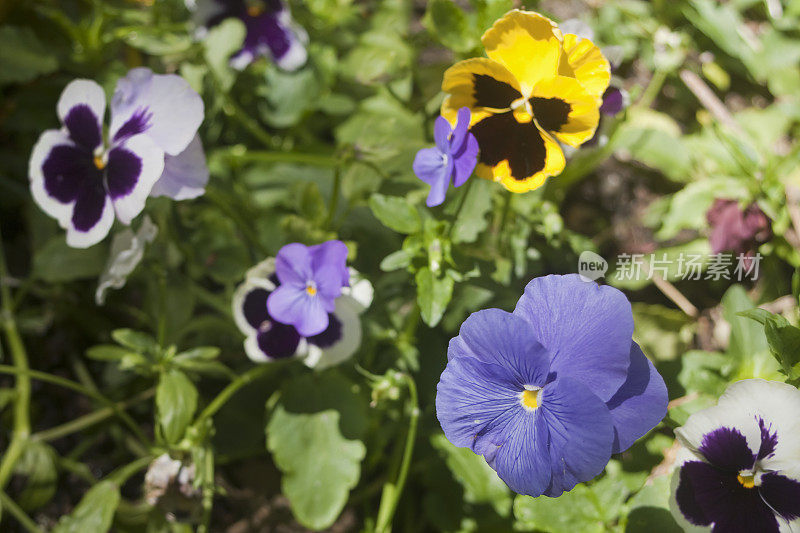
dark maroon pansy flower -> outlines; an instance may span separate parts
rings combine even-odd
[[[717,198],[707,213],[706,217],[711,229],[710,242],[712,253],[731,252],[738,254],[746,254],[753,251],[757,246],[769,240],[772,236],[771,221],[763,211],[754,202],[743,210],[737,200]]]

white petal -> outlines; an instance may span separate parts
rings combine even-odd
[[[185,150],[177,155],[166,155],[163,173],[152,189],[150,195],[154,197],[166,196],[178,201],[196,198],[204,194],[209,175],[205,154],[199,136],[195,136]]]
[[[257,329],[250,325],[244,314],[243,306],[246,295],[256,288],[261,288],[271,292],[275,289],[275,285],[269,280],[265,278],[248,277],[246,281],[238,286],[232,298],[232,311],[235,323],[242,333],[246,335],[255,335]],[[256,350],[258,348],[256,343]]]
[[[101,274],[95,296],[96,304],[104,305],[106,291],[110,288],[118,289],[124,286],[128,277],[135,269],[142,259],[147,244],[153,241],[158,232],[158,228],[149,217],[145,216],[139,229],[135,234],[130,228],[126,228],[115,235],[112,242],[109,258],[103,273]]]
[[[757,453],[760,447],[761,439],[759,426],[755,418],[750,414],[728,408],[724,406],[718,405],[693,413],[684,425],[676,430],[675,433],[682,445],[698,455],[697,449],[701,446],[704,436],[722,427],[726,427],[738,430],[746,439],[748,446],[753,453]]]
[[[111,125],[110,130],[112,139],[123,125],[136,113],[144,109],[150,114],[149,127],[146,132],[165,153],[175,155],[181,153],[189,144],[195,136],[204,116],[204,105],[201,98],[182,77],[173,74],[158,75],[145,68],[138,68],[130,71],[126,77],[119,80],[111,105]]]
[[[84,104],[90,108],[98,119],[101,124],[103,122],[106,104],[106,100],[105,93],[102,87],[94,81],[85,79],[78,79],[69,83],[61,94],[57,106],[57,114],[62,123],[69,112],[75,105]]]
[[[369,307],[373,298],[374,290],[370,282],[357,271],[353,268],[349,268],[350,278],[350,286],[342,288],[342,294],[350,296],[359,306],[358,312],[361,313]]]
[[[343,295],[336,299],[336,307],[333,313],[342,325],[342,337],[330,347],[322,348],[309,343],[308,352],[304,360],[306,366],[320,370],[339,364],[348,359],[357,351],[361,343],[362,331],[359,315],[362,308],[361,304],[351,297]]]
[[[164,171],[164,153],[153,141],[148,135],[140,134],[129,138],[123,144],[112,149],[122,148],[135,154],[141,161],[141,169],[133,189],[124,196],[118,197],[113,200],[115,210],[120,221],[127,225],[144,209],[145,203],[154,185]],[[108,173],[111,168],[111,164],[107,168]]]
[[[264,280],[268,282],[269,291],[275,290],[275,286],[269,279],[275,272],[275,259],[271,257],[262,261],[248,270],[245,277],[248,279],[252,278]]]
[[[115,218],[113,205],[109,197],[105,196],[105,201],[100,219],[90,230],[85,232],[77,230],[72,223],[71,218],[67,224],[67,230],[66,241],[69,246],[76,248],[87,248],[103,240],[111,229]]]
[[[62,145],[75,146],[65,130],[47,130],[41,134],[32,151],[29,163],[30,190],[35,201],[44,212],[56,219],[62,228],[67,228],[72,215],[72,208],[74,202],[64,204],[47,194],[44,184],[44,178],[42,166],[54,146]]]

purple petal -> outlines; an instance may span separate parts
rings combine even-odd
[[[505,428],[516,423],[518,417],[524,413],[519,397],[523,389],[517,382],[516,377],[511,371],[499,365],[485,363],[470,357],[457,357],[449,361],[437,384],[436,407],[437,417],[448,440],[456,446],[470,448],[477,454],[494,453],[493,448],[502,444],[507,438]]]
[[[710,464],[723,471],[737,473],[742,470],[752,468],[755,462],[756,454],[750,449],[744,436],[737,428],[721,427],[705,435],[698,450]]]
[[[162,174],[164,166],[164,153],[145,133],[128,138],[122,145],[116,146],[109,151],[106,172],[106,182],[109,194],[113,202],[117,217],[123,224],[129,224],[144,208],[146,200],[156,182]]]
[[[788,521],[791,521],[800,518],[800,482],[773,472],[762,475],[762,483],[759,489],[762,497],[772,510]]]
[[[275,264],[276,274],[282,285],[293,285],[300,289],[305,290],[307,283],[313,279],[313,273],[311,255],[308,247],[300,243],[292,243],[286,245],[281,248],[276,256]]]
[[[473,358],[487,363],[500,365],[513,374],[519,386],[544,386],[548,376],[550,354],[537,340],[532,329],[528,323],[511,313],[498,309],[487,309],[471,314],[461,326],[458,337],[459,342],[451,342],[448,352],[448,359],[459,357]]]
[[[582,281],[577,274],[562,276],[552,275],[534,279],[527,286],[513,313],[531,323],[536,338],[552,354],[551,371],[561,376],[570,376],[583,383],[603,401],[608,401],[626,380],[630,358],[630,346],[633,329],[633,319],[630,305],[624,294],[615,288]]]
[[[68,227],[72,214],[72,208],[71,203],[77,195],[77,189],[84,176],[84,165],[73,166],[77,159],[71,155],[78,149],[65,130],[46,130],[39,138],[32,151],[29,163],[29,172],[30,188],[32,196],[39,207],[46,213],[57,220],[62,228]],[[49,169],[45,169],[45,162],[53,157],[54,161]],[[60,146],[64,146],[72,150],[61,150]],[[54,149],[62,153],[54,156]],[[90,155],[86,154],[87,162]]]
[[[468,107],[461,107],[457,113],[457,119],[455,128],[453,130],[449,145],[451,154],[463,150],[471,119],[471,113]]]
[[[426,148],[418,151],[412,167],[416,175],[424,182],[432,185],[435,182],[447,176],[445,174],[447,165],[442,152],[437,148]]]
[[[714,525],[714,531],[725,532],[779,532],[778,523],[772,511],[762,500],[757,489],[744,487],[738,482],[736,473],[725,473],[705,463],[697,461],[689,461],[681,467],[676,495],[678,508],[688,522],[698,526]]]
[[[588,481],[601,473],[610,459],[615,434],[611,414],[603,401],[581,382],[569,377],[559,376],[543,388],[541,406],[540,408],[548,426],[550,435],[549,450],[552,473],[551,484],[543,494],[552,497],[559,496],[562,492],[570,490],[578,483]]]
[[[82,149],[71,145],[60,145],[53,147],[41,166],[44,188],[48,196],[62,203],[74,202],[86,182],[102,184],[102,174],[93,163],[92,156]]]
[[[309,252],[311,256],[311,267],[314,273],[314,280],[319,295],[330,301],[328,312],[333,312],[333,300],[340,295],[343,284],[349,284],[349,271],[346,265],[348,250],[343,242],[336,240],[332,240],[321,244],[309,247]]]
[[[209,179],[209,172],[200,136],[196,136],[183,152],[174,156],[168,154],[165,158],[164,171],[149,194],[154,197],[166,196],[176,200],[184,200],[196,198],[204,194],[206,185]]]
[[[269,314],[267,310],[267,299],[270,292],[263,288],[258,287],[254,289],[246,294],[242,303],[243,315],[252,328],[257,329],[261,326],[263,322],[269,320]]]
[[[476,138],[470,133],[469,133],[461,151],[453,155],[455,163],[453,183],[455,187],[459,187],[465,183],[471,175],[477,163],[479,148]]]
[[[100,120],[87,104],[79,104],[72,107],[64,118],[64,125],[68,130],[72,139],[78,144],[90,152],[97,148],[102,142],[102,130]]]
[[[101,181],[94,183],[85,181],[79,190],[72,208],[73,214],[67,226],[67,244],[72,247],[81,248],[86,248],[100,242],[108,233],[114,221],[114,209],[111,201],[106,194]]]
[[[167,154],[176,155],[182,152],[194,138],[203,119],[204,111],[203,101],[184,79],[176,75],[157,75],[145,68],[137,68],[132,70],[123,78],[119,80],[111,105],[111,137],[116,139],[123,127],[147,135]],[[143,126],[147,126],[143,131],[139,131]]]
[[[603,94],[602,103],[600,108],[600,112],[609,116],[614,116],[623,110],[625,98],[623,92],[617,87],[609,86]]]
[[[327,328],[322,333],[312,336],[307,339],[308,342],[324,349],[331,347],[341,340],[343,332],[342,329],[342,322],[335,316],[337,315],[331,313],[329,316],[329,323]]]
[[[449,185],[449,181],[447,171],[447,167],[445,167],[440,178],[432,182],[430,190],[426,200],[426,205],[429,207],[434,207],[440,205],[444,202]],[[451,161],[448,166],[452,165]]]
[[[251,57],[262,55],[269,55],[279,67],[285,70],[295,70],[301,67],[307,61],[307,53],[303,41],[302,30],[293,28],[293,22],[290,14],[282,3],[275,2],[271,8],[262,14],[255,16],[245,16],[246,35],[242,52]]]
[[[506,429],[507,438],[497,450],[490,464],[497,472],[500,478],[515,492],[536,497],[544,493],[551,482],[551,472],[548,452],[548,443],[549,431],[545,418],[536,412],[527,412],[523,410]]]
[[[450,154],[450,148],[449,137],[452,131],[450,124],[443,116],[438,116],[434,123],[434,138],[436,146],[442,154]]]
[[[666,414],[668,399],[667,389],[663,379],[636,343],[631,342],[630,359],[627,380],[607,403],[614,423],[615,437],[612,453],[619,453],[627,449],[638,439],[658,424]]]
[[[329,315],[323,306],[322,299],[316,296],[310,296],[303,287],[302,289],[289,285],[281,285],[268,296],[267,307],[270,315],[277,321],[294,326],[303,337],[310,337],[321,333],[328,327]]]

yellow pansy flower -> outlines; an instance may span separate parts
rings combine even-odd
[[[471,114],[470,130],[477,138],[480,149],[477,176],[499,182],[512,192],[524,192],[540,187],[548,177],[560,174],[565,167],[565,157],[557,141],[576,147],[594,136],[599,120],[599,106],[610,79],[610,66],[599,48],[590,41],[571,34],[562,34],[554,22],[538,13],[513,10],[497,21],[481,38],[488,58],[474,58],[459,62],[445,72],[442,90],[448,94],[442,106],[442,115],[453,123],[460,107],[469,107]]]

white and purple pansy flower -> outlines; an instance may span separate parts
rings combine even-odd
[[[205,157],[195,135],[203,119],[203,102],[181,77],[173,75],[156,75],[147,69],[133,69],[119,81],[111,105],[111,123],[107,141],[103,132],[106,98],[102,87],[90,80],[75,80],[64,89],[57,105],[57,113],[63,127],[58,130],[47,130],[41,135],[32,152],[29,165],[30,188],[35,201],[67,231],[67,242],[70,246],[84,248],[100,242],[108,233],[115,219],[127,225],[143,210],[147,197],[154,193],[181,199],[201,195],[208,178]]]
[[[548,276],[534,279],[528,284],[513,313],[493,308],[474,313],[462,324],[458,336],[450,340],[447,365],[437,386],[436,413],[446,437],[456,446],[469,448],[483,457],[513,491],[524,495],[555,497],[602,473],[612,454],[622,452],[661,421],[667,411],[667,392],[663,379],[632,338],[633,320],[630,303],[618,289],[582,281],[578,275]]]
[[[360,346],[362,335],[360,315],[371,303],[373,292],[371,284],[354,270],[350,269],[351,286],[343,288],[340,296],[336,298],[333,312],[329,313],[327,328],[319,334],[308,337],[301,336],[295,327],[278,321],[271,316],[267,306],[268,297],[281,284],[275,272],[276,268],[275,259],[269,258],[248,271],[246,281],[237,288],[233,300],[233,312],[236,324],[246,337],[244,344],[245,352],[252,361],[262,363],[292,357],[302,358],[305,364],[312,368],[323,369],[340,363],[350,358]]]
[[[430,207],[440,205],[444,200],[450,184],[459,187],[465,183],[471,175],[476,165],[479,149],[477,141],[474,135],[468,131],[470,123],[471,112],[466,106],[458,110],[456,125],[452,127],[445,117],[439,116],[436,120],[434,126],[434,133],[435,147],[422,149],[417,153],[413,165],[413,170],[417,176],[431,187],[426,203]]]
[[[673,493],[671,504],[673,514],[686,531],[711,531],[717,533],[757,532],[762,533],[791,533],[800,531],[800,391],[788,384],[760,379],[748,379],[731,384],[716,405],[693,414],[675,433],[683,446],[673,480]]]
[[[206,29],[213,27],[228,18],[237,18],[243,22],[246,30],[245,38],[242,48],[231,57],[230,63],[232,67],[240,70],[245,68],[256,59],[262,56],[271,57],[277,66],[288,71],[297,70],[307,62],[307,52],[305,46],[307,39],[305,31],[294,22],[286,5],[282,0],[198,0],[186,3],[195,13],[195,18],[200,26]]]

